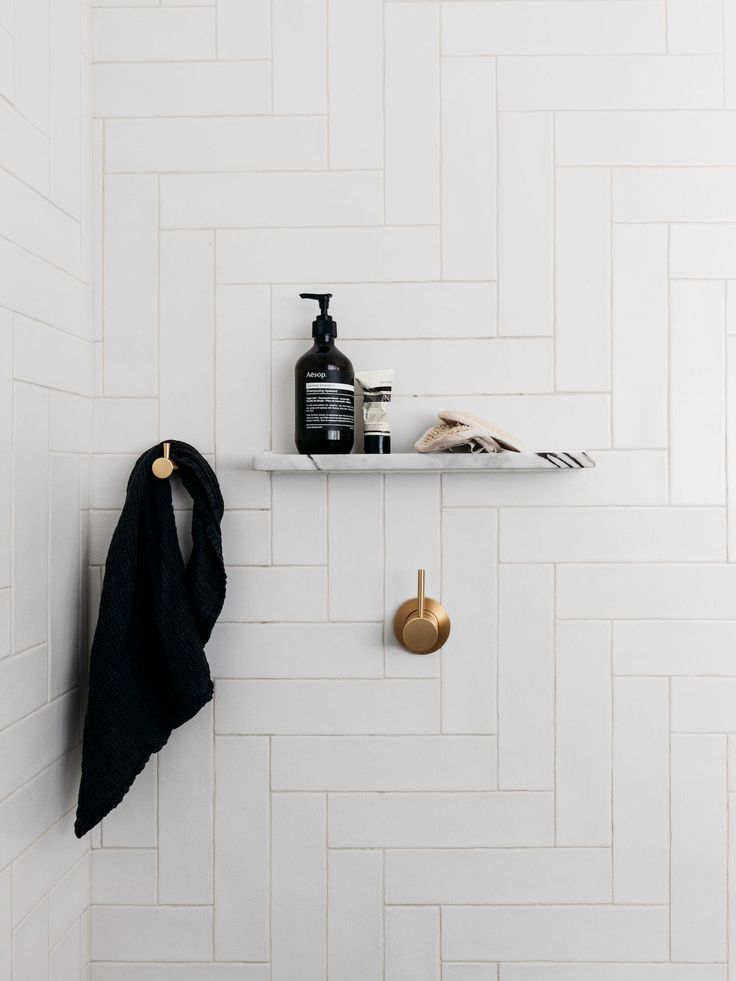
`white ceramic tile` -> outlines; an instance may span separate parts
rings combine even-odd
[[[669,713],[668,686],[666,680],[617,678],[614,684],[613,718],[614,722],[613,753],[613,852],[614,898],[617,903],[655,903],[669,901]]]
[[[171,437],[191,443],[202,453],[212,452],[214,448],[214,390],[213,386],[215,318],[214,299],[214,238],[211,232],[161,232],[160,237],[158,357],[165,370],[159,376],[159,436],[163,439]]]
[[[130,848],[115,849],[111,848],[98,848],[92,852],[92,894],[91,903],[99,905],[142,905],[155,904],[157,896],[157,856],[155,850]]]
[[[553,567],[541,565],[513,566],[500,566],[499,579],[499,658],[498,679],[499,787],[505,790],[522,789],[546,790],[554,787],[554,755],[552,734],[554,730],[554,609],[555,579]]]
[[[67,933],[54,950],[49,953],[49,981],[78,981],[82,975],[82,952],[79,920]]]
[[[48,392],[38,387],[16,383],[14,387],[13,465],[14,469],[13,518],[13,649],[20,652],[47,640],[47,618],[44,614],[48,604],[48,497],[49,493],[48,452],[49,429],[48,416]]]
[[[442,730],[449,733],[486,733],[496,731],[497,719],[496,665],[497,649],[496,639],[497,607],[497,514],[493,509],[473,511],[445,511],[442,516],[442,600],[453,622],[450,636],[442,651]],[[468,555],[467,544],[472,539],[478,545]]]
[[[329,147],[330,165],[335,169],[368,167],[381,169],[383,165],[384,80],[383,67],[384,20],[381,0],[362,0],[358,3],[347,0],[330,0],[327,39],[329,101]]]
[[[736,660],[733,656],[736,626],[732,621],[624,621],[614,623],[613,642],[613,673],[624,675],[698,676],[703,675],[728,675],[736,673]]]
[[[405,736],[347,737],[275,737],[272,741],[272,787],[277,790],[390,791],[486,791],[496,787],[496,742],[494,737],[452,736],[417,737]]]
[[[723,221],[736,219],[736,172],[732,168],[660,167],[615,169],[613,176],[613,216],[616,221],[653,222]]]
[[[327,580],[325,567],[242,567],[234,566],[229,568],[227,594],[221,617],[224,621],[247,622],[288,621],[318,621],[326,619],[327,605]]]
[[[390,851],[386,853],[386,901],[390,904],[498,905],[512,904],[603,903],[610,899],[610,859],[608,850],[603,848],[553,848],[545,849],[523,848],[519,849],[474,849]]]
[[[51,947],[56,946],[68,931],[81,917],[90,905],[91,867],[91,854],[89,850],[82,858],[54,888],[49,895],[49,942]]]
[[[104,228],[104,395],[139,396],[155,395],[157,391],[157,362],[156,358],[158,241],[156,228],[158,205],[157,182],[153,177],[126,175],[105,176],[104,194],[105,223]]]
[[[505,114],[499,118],[499,185],[498,216],[499,333],[509,335],[546,335],[553,333],[553,271],[554,235],[553,122],[550,114]]]
[[[83,30],[86,14],[82,16],[81,0],[64,0],[49,6],[50,22],[50,127],[51,147],[50,190],[52,200],[67,212],[82,221],[82,201],[87,195],[89,173],[85,169],[83,143],[91,122],[89,83],[91,72],[87,63],[82,60]],[[89,227],[81,223],[80,236],[83,241],[89,237]],[[83,249],[81,240],[74,257],[81,263]]]
[[[86,395],[90,395],[91,370],[90,345],[85,340],[17,314],[14,319],[14,332],[13,369],[15,378],[43,386]]]
[[[671,904],[672,958],[690,962],[727,960],[727,822],[726,740],[724,736],[673,735],[671,746],[672,755]]]
[[[725,290],[722,283],[679,282],[670,284],[670,501],[675,504],[724,504],[726,495],[726,414]]]
[[[383,190],[381,174],[376,171],[347,171],[339,173],[287,173],[170,175],[161,179],[161,219],[163,228],[237,228],[319,226],[351,226],[380,224],[383,216]]]
[[[551,845],[555,836],[552,793],[482,793],[466,794],[455,792],[438,794],[380,793],[348,794],[331,794],[329,798],[329,845],[335,847],[414,848],[505,848]]]
[[[439,42],[439,10],[434,3],[419,4],[398,4],[386,6],[384,14],[385,60],[385,143],[386,222],[395,225],[434,224],[439,221],[440,134],[439,129],[440,75],[438,53]]]
[[[215,51],[215,10],[204,7],[151,8],[122,8],[98,10],[94,11],[94,45],[96,62],[130,62],[203,61],[213,59]]]
[[[720,52],[723,44],[723,5],[717,0],[667,0],[667,50],[674,53],[709,52]]]
[[[54,824],[15,860],[13,867],[13,921],[16,925],[35,908],[42,899],[67,873],[83,856],[89,848],[89,840],[77,840],[73,833],[74,814],[70,813]]]
[[[269,981],[269,964],[172,964],[168,965],[159,963],[144,964],[140,963],[129,964],[97,963],[92,966],[92,981]]]
[[[91,912],[91,957],[93,961],[128,961],[132,958],[155,961],[210,961],[212,947],[212,910],[206,907],[164,906],[151,907],[145,906],[93,906]]]
[[[211,703],[177,731],[158,756],[158,866],[160,903],[203,905],[211,903],[213,898],[213,795],[214,773],[213,746],[213,714]]]
[[[102,839],[105,847],[157,847],[157,759],[152,759],[135,781],[130,791],[113,812],[104,819],[102,830]]]
[[[675,110],[720,108],[722,101],[722,84],[720,60],[716,55],[614,55],[610,56],[580,56],[575,58],[554,56],[499,58],[499,109],[508,110]]]
[[[218,623],[206,648],[211,670],[215,678],[376,678],[382,676],[383,660],[383,625],[379,623]]]
[[[725,965],[685,964],[612,964],[590,963],[586,964],[545,965],[539,964],[507,964],[502,967],[501,981],[725,981],[727,969]]]
[[[49,981],[49,905],[46,898],[13,932],[13,967],[12,978],[21,981]]]
[[[272,0],[272,69],[273,113],[278,114],[317,114],[325,112],[327,105],[327,0]]]
[[[250,0],[246,4],[240,0],[216,0],[217,57],[221,60],[232,60],[269,58],[271,51],[271,7],[270,0]]]
[[[361,981],[383,981],[383,860],[380,853],[361,850],[329,851],[328,868],[328,973],[336,977],[349,977]]]
[[[500,559],[506,562],[716,562],[725,560],[725,516],[720,508],[612,508],[556,507],[552,508],[505,508],[500,510]]]
[[[0,665],[0,692],[0,729],[6,728],[45,704],[47,698],[48,680],[48,647],[44,644],[7,658]]]
[[[322,476],[291,474],[276,474],[272,476],[273,542],[273,559],[275,564],[294,565],[318,565],[327,563],[327,478]]]
[[[3,166],[41,192],[46,193],[49,188],[49,169],[50,157],[48,137],[34,126],[11,105],[4,100],[0,108],[0,160]]]
[[[594,907],[577,906],[559,907],[451,907],[443,910],[442,950],[444,959],[485,960],[517,960],[522,958],[551,961],[590,960],[649,961],[665,960],[668,950],[668,917],[666,907],[604,906]]]
[[[624,227],[618,225],[613,228],[612,320],[612,356],[613,378],[612,408],[614,445],[618,447],[650,449],[667,445],[667,322],[668,310],[667,257],[667,230],[659,226],[647,225]]]
[[[558,390],[583,391],[609,391],[611,383],[610,326],[611,318],[611,195],[609,173],[604,170],[571,168],[559,170],[556,177],[556,219],[555,304],[556,386]]]
[[[347,681],[223,680],[219,682],[216,704],[216,732],[224,734],[347,734],[421,734],[439,731],[440,712],[438,683],[430,679],[405,680],[389,679],[380,681]]]
[[[335,282],[369,281],[430,281],[437,278],[439,267],[439,230],[435,227],[403,227],[345,228],[227,230],[217,233],[217,280],[224,284],[285,283],[300,279],[314,280],[329,279]]]
[[[43,195],[28,187],[26,183],[4,171],[0,177],[0,219],[3,225],[5,237],[38,256],[59,266],[73,275],[78,275],[80,252],[80,224],[72,217],[48,201]]]
[[[7,272],[0,284],[0,305],[30,318],[41,321],[69,333],[84,337],[89,335],[89,321],[87,305],[89,298],[89,288],[65,271],[26,251],[7,240],[0,241],[0,260]]]
[[[234,116],[228,117],[127,119],[109,120],[105,125],[105,142],[106,166],[109,172],[145,172],[174,171],[180,173],[212,172],[216,173],[261,170],[316,170],[326,167],[326,123],[322,117]]]
[[[48,132],[49,120],[50,71],[49,66],[50,38],[50,7],[42,0],[29,0],[21,5],[15,5],[14,31],[15,67],[14,102],[18,110],[36,127],[43,132]]]
[[[535,0],[528,4],[519,4],[509,0],[496,3],[466,2],[452,3],[445,13],[443,23],[443,53],[447,55],[616,54],[626,52],[649,54],[665,50],[665,23],[656,4],[648,2],[617,3],[604,0],[592,6],[556,0]]]
[[[382,573],[384,557],[383,528],[383,479],[381,475],[330,475],[328,482],[329,619],[367,621],[383,619]]]
[[[271,560],[271,520],[269,512],[264,510],[227,510],[221,523],[226,564],[239,565],[268,565]]]
[[[400,908],[385,907],[385,981],[440,981],[439,951],[440,941],[440,911],[432,908]]]
[[[95,116],[100,117],[214,116],[265,114],[270,108],[270,69],[266,61],[244,62],[184,62],[114,63],[98,64],[94,70]]]
[[[560,845],[611,845],[611,772],[612,712],[610,627],[607,623],[560,622],[556,629],[556,842]]]
[[[324,902],[327,885],[327,864],[325,843],[326,827],[326,802],[323,794],[273,794],[272,799],[272,862],[271,867],[272,899],[271,914],[272,948],[271,976],[274,981],[320,981],[326,977],[326,908]]]
[[[270,842],[269,750],[267,738],[219,737],[215,741],[215,768],[218,776],[215,801],[214,941],[216,959],[226,961],[242,959],[259,960],[269,958]]]
[[[732,279],[736,268],[736,224],[693,223],[693,224],[672,224],[670,234],[670,273],[673,278],[698,279]]]
[[[81,576],[80,476],[78,457],[53,454],[50,461],[50,503],[49,660],[49,695],[52,699],[74,687],[78,681],[80,642]]]

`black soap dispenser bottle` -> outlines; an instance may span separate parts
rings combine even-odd
[[[332,294],[300,293],[300,298],[317,300],[321,311],[312,324],[313,346],[297,362],[295,368],[295,441],[299,454],[346,454],[351,452],[354,440],[354,375],[352,363],[335,345],[338,327],[328,311]]]

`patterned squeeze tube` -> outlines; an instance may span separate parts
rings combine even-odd
[[[364,454],[386,454],[391,452],[390,440],[389,412],[391,400],[394,373],[393,369],[380,369],[355,373],[355,378],[362,390],[363,394]]]

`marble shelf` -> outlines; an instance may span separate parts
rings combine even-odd
[[[254,457],[254,469],[259,471],[282,472],[324,472],[328,473],[357,472],[389,473],[394,472],[477,472],[500,471],[565,471],[595,467],[595,462],[587,452],[576,451],[501,452],[494,454],[452,454],[448,453],[422,454],[417,453],[321,455],[280,454],[267,452]]]

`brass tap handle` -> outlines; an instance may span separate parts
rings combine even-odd
[[[415,654],[427,654],[438,650],[446,641],[450,632],[450,618],[443,606],[437,601],[425,595],[425,569],[418,569],[417,598],[408,600],[401,605],[395,616],[394,623],[395,636],[401,646]]]

